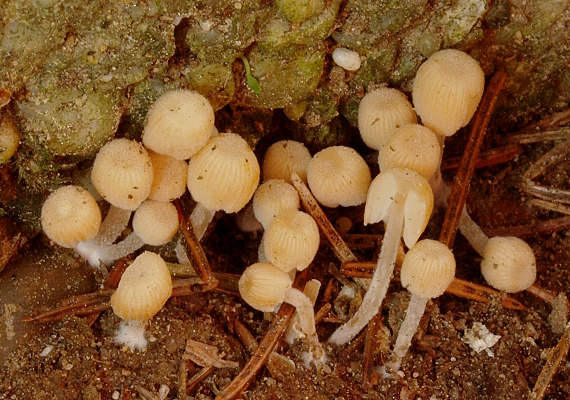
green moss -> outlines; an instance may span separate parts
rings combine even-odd
[[[312,17],[321,13],[324,8],[324,0],[275,0],[275,3],[288,20],[297,24],[301,23]]]
[[[235,92],[235,81],[231,66],[220,63],[214,63],[206,65],[201,64],[194,68],[186,68],[185,74],[189,81],[190,87],[203,95],[207,97],[215,111],[219,110],[233,99]]]

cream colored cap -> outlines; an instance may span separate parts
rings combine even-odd
[[[116,207],[129,210],[135,210],[149,195],[154,175],[151,161],[146,149],[138,142],[122,138],[112,140],[101,148],[94,161],[91,177],[94,187],[105,200]]]
[[[370,171],[365,161],[354,149],[343,146],[333,146],[318,152],[309,163],[307,177],[309,188],[319,203],[327,207],[336,207],[340,205],[344,207],[355,206],[364,203],[371,180]]]
[[[396,129],[410,123],[417,123],[417,118],[412,106],[405,95],[396,89],[384,87],[367,93],[362,99],[359,106],[358,115],[358,126],[362,139],[367,146],[376,150],[380,150],[382,145],[385,143]]]
[[[273,179],[266,181],[257,188],[253,198],[253,209],[255,217],[262,225],[265,230],[273,219],[283,212],[291,210],[298,210],[300,206],[300,199],[298,194],[294,187],[290,184],[281,179]]]
[[[429,129],[423,126],[416,124],[408,124],[396,130],[388,140],[382,147],[379,154],[379,162],[380,170],[383,171],[393,168],[407,168],[418,172],[428,180],[432,177],[440,165],[441,149],[437,135]]]
[[[189,166],[187,183],[190,192],[195,201],[202,204],[205,208],[212,211],[223,210],[228,213],[235,213],[244,207],[252,197],[259,183],[260,169],[255,155],[245,140],[235,133],[226,133],[214,136],[207,143],[190,161]]]
[[[172,282],[169,270],[162,258],[157,254],[147,251],[138,256],[130,266],[128,266],[122,276],[116,291],[111,297],[111,305],[116,315],[125,320],[131,321],[136,320],[149,320],[160,311],[172,293]]]
[[[156,201],[167,202],[171,201],[182,196],[186,190],[188,169],[188,164],[183,160],[178,160],[169,156],[149,151],[148,153],[152,163],[154,174],[154,178],[151,187],[149,198]]]
[[[307,178],[307,169],[308,165],[311,160],[311,156],[307,148],[300,142],[289,140],[283,140],[275,143],[268,148],[265,154],[263,162],[263,180],[276,179],[283,179],[286,183],[291,183],[291,172],[297,173],[301,180],[306,182]]]
[[[255,309],[264,312],[271,312],[283,301],[286,291],[290,289],[292,285],[289,275],[270,263],[266,262],[256,263],[248,267],[243,273],[239,281],[239,289],[242,299]]]
[[[316,223],[311,216],[303,212],[294,210],[285,212],[276,217],[269,225],[264,235],[264,246],[265,254],[268,260],[283,271],[288,272],[294,269],[301,271],[308,267],[314,258],[318,250],[320,239],[319,231]]]
[[[376,223],[389,218],[388,211],[397,193],[400,192],[404,199],[404,221],[403,238],[407,248],[412,248],[427,226],[433,210],[434,196],[428,181],[418,173],[412,170],[395,168],[381,172],[371,183],[366,202],[364,217],[364,224]]]
[[[68,185],[59,188],[48,196],[42,207],[41,214],[41,222],[44,233],[53,241],[62,247],[71,248],[75,246],[80,242],[90,241],[98,233],[102,218],[100,210],[94,198],[87,190],[80,186]]]
[[[420,117],[423,125],[433,130],[437,135],[450,136],[462,127],[468,124],[474,114],[483,95],[485,80],[484,73],[477,61],[464,52],[453,49],[445,49],[434,54],[420,66],[416,75],[413,86],[412,97],[415,110]]]
[[[166,244],[173,238],[177,231],[179,226],[179,220],[176,208],[171,202],[160,202],[152,200],[145,200],[134,213],[132,224],[133,229],[137,236],[146,244],[153,246],[158,246]]]
[[[404,259],[402,266],[400,275],[402,286],[417,296],[424,298],[434,298],[442,295],[453,280],[455,276],[456,263],[452,251],[442,243],[434,240],[426,239],[418,242],[409,250]]]
[[[493,287],[499,290],[511,293],[519,292],[528,288],[535,282],[537,273],[535,257],[531,248],[525,241],[515,237],[494,237],[490,238],[484,250],[483,259],[481,263],[481,271],[486,281]]]
[[[214,111],[208,99],[198,93],[187,90],[176,90],[161,96],[153,105],[148,114],[142,140],[144,145],[149,149],[161,154],[165,154],[180,160],[188,159],[205,145],[214,129]]]
[[[1,164],[7,161],[13,156],[16,151],[20,141],[20,136],[19,131],[13,123],[7,119],[0,119],[0,164]]]

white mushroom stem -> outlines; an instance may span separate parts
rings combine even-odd
[[[460,219],[459,224],[459,229],[462,234],[468,241],[475,250],[482,256],[484,256],[485,247],[486,247],[489,241],[489,238],[482,230],[472,219],[467,212],[464,206]]]
[[[101,262],[106,265],[110,265],[115,261],[130,254],[144,246],[145,243],[133,232],[122,241],[116,244],[108,245],[99,245],[93,240],[86,242],[81,242],[74,248],[81,256],[87,260],[92,267],[100,267]]]
[[[361,305],[357,311],[351,319],[336,330],[329,339],[330,342],[337,344],[343,344],[348,342],[358,334],[378,312],[385,296],[393,273],[396,261],[400,239],[402,236],[404,221],[404,211],[405,197],[398,191],[388,210],[388,220],[380,254],[375,271]]]
[[[283,302],[293,305],[296,309],[299,316],[299,320],[302,332],[306,335],[306,341],[315,360],[319,360],[323,357],[325,353],[319,341],[316,330],[313,305],[310,299],[302,292],[296,289],[292,288],[285,292]]]
[[[418,296],[412,293],[410,301],[407,309],[405,318],[400,327],[394,349],[394,357],[392,361],[386,364],[392,371],[397,372],[400,368],[403,357],[406,355],[411,343],[413,337],[418,329],[419,323],[424,313],[427,303],[429,299]]]
[[[190,216],[190,221],[195,233],[198,240],[202,239],[209,225],[213,219],[216,211],[212,211],[203,206],[201,203],[197,203],[196,207],[195,207]]]
[[[121,233],[127,226],[133,211],[119,208],[115,206],[111,205],[109,210],[105,218],[101,224],[100,228],[96,236],[93,240],[95,244],[104,246],[105,245],[110,245],[119,237]]]

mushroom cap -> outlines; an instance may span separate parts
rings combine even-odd
[[[365,161],[354,149],[343,146],[331,146],[315,154],[308,167],[307,177],[308,185],[318,202],[327,207],[336,207],[340,205],[344,207],[355,206],[364,203],[371,180],[370,171]]]
[[[259,183],[260,169],[255,155],[245,140],[235,133],[226,133],[213,136],[202,149],[192,157],[189,164],[187,184],[190,192],[195,201],[202,204],[206,209],[213,211],[223,210],[228,213],[235,213],[244,207],[252,197]]]
[[[362,139],[367,146],[376,150],[380,150],[382,146],[389,138],[396,129],[407,124],[417,122],[417,118],[411,104],[403,93],[395,89],[385,87],[368,92],[361,100],[358,111],[358,126]]]
[[[13,156],[16,151],[20,141],[20,136],[19,131],[15,125],[8,119],[4,118],[5,119],[0,120],[0,164],[6,162]]]
[[[394,168],[382,172],[372,181],[367,197],[364,215],[364,224],[376,223],[382,220],[386,222],[389,217],[388,211],[399,190],[404,198],[404,221],[403,238],[407,248],[412,248],[425,229],[433,211],[434,196],[428,181],[421,174],[409,169]]]
[[[355,51],[340,47],[338,47],[333,50],[332,54],[333,61],[338,65],[344,69],[350,71],[357,71],[361,66],[360,54]]]
[[[270,263],[266,262],[252,264],[244,271],[239,281],[239,290],[242,298],[252,307],[257,310],[265,312],[273,312],[276,306],[283,302],[285,292],[293,286],[289,275]]]
[[[299,194],[292,185],[281,179],[273,179],[266,181],[257,188],[253,198],[253,209],[255,217],[262,225],[265,230],[273,219],[283,212],[291,210],[298,210],[300,206],[300,201]]]
[[[485,279],[493,288],[510,293],[513,293],[524,290],[531,286],[536,279],[536,261],[532,250],[526,242],[516,237],[495,237],[490,238],[484,250],[483,257],[481,264],[481,271]]]
[[[162,258],[157,254],[147,251],[138,256],[130,266],[128,266],[122,276],[116,291],[111,297],[111,305],[116,315],[125,320],[149,320],[160,311],[172,293],[172,282],[169,270]]]
[[[178,230],[179,224],[178,214],[175,206],[169,202],[160,202],[148,199],[141,204],[134,214],[132,224],[133,229],[137,236],[146,244],[153,246],[159,246],[168,243],[174,236]]]
[[[59,188],[48,196],[42,207],[41,214],[41,222],[44,233],[53,241],[62,247],[71,248],[75,246],[80,242],[88,241],[95,237],[99,230],[102,218],[98,204],[90,193],[84,188],[79,186],[69,185]]]
[[[452,251],[442,243],[434,240],[426,239],[418,242],[409,250],[404,259],[402,266],[400,275],[402,286],[417,296],[424,298],[434,298],[442,295],[453,280],[455,276],[456,263]]]
[[[437,135],[429,129],[419,124],[409,124],[397,129],[383,146],[379,153],[379,162],[380,170],[383,171],[393,168],[406,168],[411,169],[419,173],[428,180],[432,177],[440,165],[441,149]]]
[[[146,149],[139,142],[122,138],[112,140],[101,148],[95,159],[91,175],[92,182],[95,188],[104,199],[116,207],[129,210],[135,210],[149,195],[154,175],[151,160]]]
[[[142,139],[144,146],[158,153],[168,155],[179,160],[188,159],[204,146],[208,140],[214,128],[214,111],[208,99],[198,93],[187,90],[176,90],[163,95],[154,103],[148,114]]]
[[[485,75],[478,62],[464,52],[453,49],[448,49],[437,52],[428,58],[418,69],[413,86],[412,97],[415,110],[420,117],[423,125],[433,130],[437,135],[450,136],[469,122],[474,114],[483,95],[485,80]]]
[[[182,160],[178,160],[172,157],[149,151],[148,153],[152,163],[154,173],[154,177],[149,195],[149,199],[164,202],[169,202],[183,195],[186,190],[188,169],[188,165],[186,161]]]
[[[301,211],[293,210],[284,212],[275,218],[269,225],[264,235],[264,252],[267,260],[282,270],[286,272],[296,269],[300,271],[308,267],[314,258],[318,250],[320,239],[318,226],[312,217]]]
[[[271,179],[282,179],[288,183],[291,183],[291,172],[295,172],[305,183],[307,179],[307,167],[312,158],[307,148],[300,142],[289,140],[283,140],[275,143],[268,148],[265,154],[262,167],[263,169],[263,177],[264,181]]]

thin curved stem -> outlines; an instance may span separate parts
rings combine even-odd
[[[203,237],[216,212],[206,209],[202,204],[198,203],[192,212],[189,218],[197,238],[200,241]]]
[[[369,288],[364,297],[361,305],[353,317],[335,331],[329,339],[329,343],[344,344],[351,340],[363,329],[379,310],[383,300],[386,295],[395,266],[398,250],[398,246],[403,232],[404,216],[404,196],[398,192],[389,208],[387,225],[377,266],[371,281]]]
[[[459,229],[462,234],[476,251],[482,256],[483,256],[485,248],[489,240],[489,238],[476,223],[475,223],[467,212],[464,205],[459,222]]]
[[[111,205],[109,210],[99,229],[99,231],[93,241],[95,244],[103,246],[110,245],[115,241],[126,227],[130,219],[132,212],[131,210],[125,210]]]

